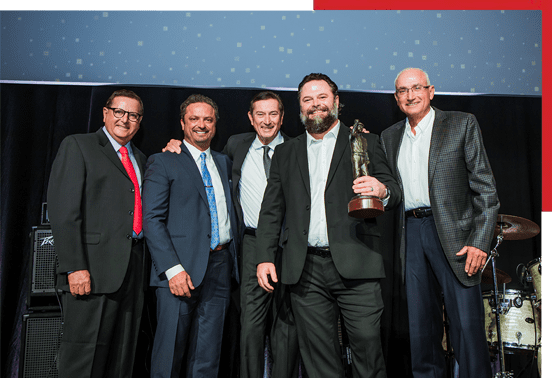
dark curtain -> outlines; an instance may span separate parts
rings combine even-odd
[[[230,135],[252,130],[247,114],[251,97],[261,90],[221,88],[212,89],[159,86],[104,86],[1,84],[1,218],[0,261],[1,342],[2,376],[16,377],[19,361],[22,315],[27,312],[26,299],[29,290],[30,244],[29,233],[32,227],[40,224],[41,203],[45,202],[50,168],[62,139],[69,134],[94,132],[102,126],[102,108],[110,94],[116,89],[127,88],[136,92],[144,102],[145,112],[140,130],[134,139],[135,144],[148,156],[161,150],[170,138],[183,138],[179,120],[179,106],[192,92],[210,96],[219,106],[220,118],[212,148],[220,152]],[[541,226],[541,97],[454,95],[437,95],[431,104],[442,110],[456,110],[474,113],[480,124],[487,151],[496,179],[501,206],[500,213],[526,218]],[[397,242],[392,210],[378,218],[383,234],[381,241],[387,276],[382,284],[385,306],[382,322],[382,337],[389,376],[409,377],[409,356],[405,293],[401,282],[400,263],[395,246]],[[376,134],[405,117],[397,108],[393,94],[341,91],[339,101],[345,104],[340,119],[348,126],[358,119],[372,132]],[[504,242],[499,248],[500,255],[496,266],[514,278],[507,289],[523,290],[524,286],[516,276],[516,267],[540,257],[540,235],[530,239]],[[296,91],[276,91],[285,103],[285,115],[282,130],[293,137],[305,131],[298,118],[299,110]],[[483,290],[491,290],[490,285],[482,285]]]

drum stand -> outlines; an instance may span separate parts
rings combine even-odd
[[[496,373],[494,378],[513,378],[513,372],[505,372],[504,354],[504,350],[502,341],[500,321],[500,314],[506,313],[508,304],[504,302],[499,302],[498,297],[498,286],[495,262],[495,257],[499,256],[497,249],[504,239],[502,229],[501,230],[497,237],[497,243],[491,252],[482,270],[484,270],[487,264],[491,261],[493,282],[494,300],[494,307],[491,303],[492,310],[495,314],[496,318],[496,322],[498,346],[498,355],[500,366],[500,372]]]

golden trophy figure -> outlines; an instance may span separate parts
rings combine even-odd
[[[368,166],[370,161],[367,151],[367,144],[366,140],[363,136],[364,125],[356,119],[352,128],[350,141],[351,145],[351,155],[353,170],[353,181],[359,177],[369,175]],[[351,200],[348,205],[348,212],[350,216],[357,218],[371,218],[376,217],[384,213],[384,206],[382,201],[379,197],[375,196],[357,194]]]

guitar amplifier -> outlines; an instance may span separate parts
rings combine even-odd
[[[35,313],[23,315],[23,322],[21,344],[19,378],[58,378],[57,357],[61,340],[62,328],[62,323],[61,312],[55,313]]]

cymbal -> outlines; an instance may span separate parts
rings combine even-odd
[[[494,237],[498,236],[502,227],[502,232],[504,240],[522,240],[536,236],[540,231],[539,225],[525,218],[515,216],[499,214],[497,220],[494,231]]]
[[[482,273],[481,280],[482,283],[489,284],[493,284],[492,268],[491,264],[488,264],[485,269]],[[510,283],[512,279],[511,278],[507,273],[501,270],[497,269],[496,268],[497,284],[503,284]]]

